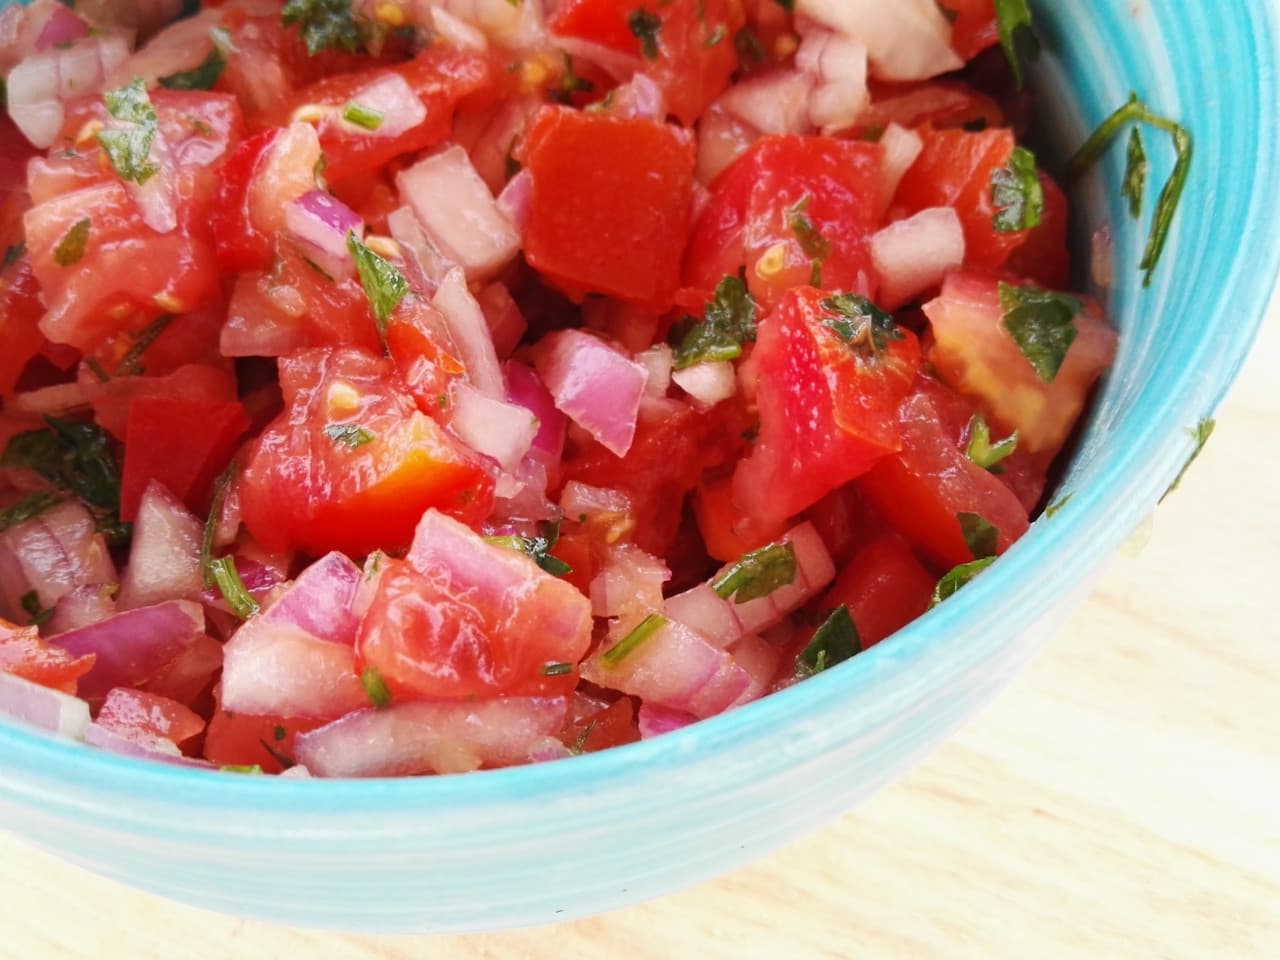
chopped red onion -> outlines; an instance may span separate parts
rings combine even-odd
[[[1090,275],[1096,285],[1103,289],[1110,289],[1114,284],[1114,244],[1111,229],[1108,224],[1104,224],[1091,235],[1090,258]]]
[[[672,373],[672,380],[702,406],[710,407],[730,398],[735,394],[737,385],[736,372],[733,364],[726,361],[718,361],[697,364]]]
[[[482,289],[476,299],[485,317],[498,357],[507,358],[514,352],[527,331],[527,325],[519,308],[506,285],[496,281]]]
[[[11,674],[0,672],[0,714],[7,716],[56,735],[73,739],[81,739],[90,723],[90,707],[85,700],[36,684]]]
[[[285,227],[299,244],[304,254],[331,277],[342,278],[351,275],[353,264],[348,243],[348,234],[354,232],[359,239],[363,239],[365,226],[363,220],[357,214],[335,197],[321,190],[312,190],[285,206]]]
[[[964,67],[964,63],[950,47],[951,25],[933,0],[895,0],[891,4],[880,0],[795,0],[796,15],[817,21],[834,31],[863,44],[867,49],[873,75],[881,79],[892,81],[923,80]]]
[[[668,344],[656,344],[635,355],[635,362],[644,367],[647,373],[645,392],[645,399],[660,399],[665,398],[672,380],[673,360],[673,350]]]
[[[401,74],[388,72],[380,74],[373,82],[360,89],[349,98],[350,110],[344,107],[335,113],[336,121],[349,135],[376,138],[396,138],[421,125],[427,118],[426,109],[421,100]],[[347,114],[364,116],[371,122],[355,123]]]
[[[749,149],[762,135],[757,129],[739,118],[731,116],[718,106],[714,105],[700,119],[698,125],[698,156],[696,172],[699,184],[709,184],[735,160]]]
[[[488,40],[484,33],[468,22],[456,16],[443,7],[433,7],[431,11],[431,21],[434,34],[451,47],[483,54],[488,51]]]
[[[564,414],[555,408],[553,398],[533,369],[518,361],[507,361],[503,367],[508,401],[521,406],[532,413],[538,424],[538,429],[529,451],[530,455],[550,470],[559,466],[562,457],[566,435],[567,422]]]
[[[84,740],[86,744],[120,755],[150,761],[197,768],[211,769],[215,766],[207,761],[185,757],[177,747],[162,740],[157,740],[153,745],[145,746],[93,722],[85,729]]]
[[[204,588],[201,566],[202,524],[181,502],[157,482],[152,481],[144,492],[134,524],[134,533],[129,562],[123,574],[119,597],[119,608],[125,610],[152,605],[168,600],[198,600]]]
[[[571,481],[564,486],[561,494],[560,505],[566,516],[573,518],[603,515],[626,515],[631,513],[633,506],[630,498],[623,492],[617,490],[591,486],[577,481]]]
[[[797,67],[816,79],[816,83],[808,100],[808,118],[825,136],[840,132],[853,126],[870,102],[867,80],[867,49],[857,40],[817,26],[802,32],[803,39],[797,54]]]
[[[625,118],[646,119],[665,121],[667,114],[666,98],[662,89],[648,76],[638,73],[625,83],[615,88],[612,103],[608,110],[614,115]]]
[[[548,762],[552,760],[563,759],[573,755],[572,751],[561,741],[552,735],[535,740],[529,747],[528,758],[529,762],[534,763]]]
[[[267,624],[293,626],[314,637],[342,645],[353,646],[359,623],[352,607],[364,575],[346,556],[338,552],[331,552],[305,569],[292,584],[256,619]]]
[[[671,579],[671,572],[662,560],[629,543],[622,543],[611,546],[607,560],[588,587],[594,616],[604,618],[643,616],[647,611],[663,607],[663,585]]]
[[[126,40],[116,34],[103,33],[86,37],[69,47],[52,49],[26,57],[9,72],[6,85],[9,115],[27,139],[37,147],[46,148],[55,143],[64,121],[64,102],[74,97],[94,93],[100,90],[104,78],[129,56]]]
[[[402,197],[413,209],[428,238],[444,255],[462,268],[468,280],[492,276],[512,261],[520,248],[520,236],[512,222],[499,208],[487,185],[474,168],[465,150],[456,144],[428,157],[398,175],[396,181]]]
[[[144,36],[180,15],[183,8],[183,0],[78,0],[76,8],[93,23],[99,25],[117,25]]]
[[[186,650],[141,686],[143,690],[186,704],[192,703],[209,690],[223,666],[223,644],[207,635],[197,638]]]
[[[871,237],[870,244],[873,264],[881,280],[879,302],[884,309],[894,310],[910,302],[918,295],[938,286],[946,275],[963,264],[965,255],[965,237],[959,217],[951,206],[922,210],[909,218],[892,223]]]
[[[233,713],[333,719],[368,705],[369,699],[355,668],[353,648],[349,645],[318,638],[292,624],[255,618],[241,627],[225,645],[221,690],[221,707]]]
[[[455,385],[449,410],[449,426],[458,437],[472,449],[494,459],[508,472],[513,471],[528,451],[539,429],[539,422],[526,407],[490,398],[464,382]]]
[[[647,380],[647,371],[615,348],[596,337],[578,330],[567,330],[549,334],[540,344],[535,366],[552,395],[558,408],[619,458],[625,455],[633,442],[640,402]]]
[[[519,235],[523,235],[527,227],[531,209],[533,190],[533,177],[527,170],[522,170],[507,182],[497,197],[496,204],[499,211],[513,226]]]
[[[52,635],[87,627],[107,619],[117,614],[117,606],[113,596],[116,589],[111,585],[78,587],[62,597],[54,608],[53,614],[43,626],[46,633]]]
[[[523,763],[563,726],[567,710],[566,698],[512,697],[478,702],[414,702],[395,704],[384,710],[365,709],[312,731],[299,734],[294,741],[294,756],[317,777],[378,777],[465,772],[483,767],[497,767]]]
[[[444,0],[443,6],[452,15],[474,25],[496,44],[511,50],[541,50],[546,42],[543,7],[543,0],[522,0],[514,4],[507,0]]]
[[[470,110],[459,113],[455,120],[453,139],[467,150],[475,169],[498,199],[499,208],[521,229],[521,222],[504,203],[502,194],[509,181],[515,180],[511,175],[512,151],[524,136],[534,116],[541,107],[541,99],[531,94],[506,97],[489,111]]]
[[[607,46],[573,37],[554,35],[550,38],[554,45],[574,60],[582,60],[596,65],[610,75],[615,81],[626,82],[642,68],[643,62],[639,56],[621,53]]]
[[[685,712],[646,703],[642,703],[638,712],[638,725],[641,738],[648,739],[675,731],[696,722],[698,718]]]
[[[883,151],[882,158],[881,195],[883,209],[888,209],[902,179],[919,156],[923,148],[923,141],[919,134],[894,123],[890,123],[883,131],[880,142]]]
[[[431,302],[444,317],[459,358],[466,368],[468,379],[474,387],[489,397],[500,399],[505,398],[505,386],[496,350],[483,312],[469,290],[462,270],[454,268],[448,272]]]
[[[760,134],[802,134],[813,129],[809,117],[809,102],[814,83],[813,77],[802,71],[781,69],[742,80],[732,85],[715,103],[727,115],[744,123]]]
[[[726,647],[744,635],[742,625],[734,611],[733,604],[721,598],[708,583],[702,583],[682,593],[672,596],[665,601],[664,612],[667,617],[683,624],[696,631],[715,646]]]
[[[751,684],[739,698],[735,705],[741,705],[760,698],[770,691],[782,658],[782,650],[756,635],[750,634],[736,641],[730,649],[733,660],[751,676]]]
[[[35,41],[35,52],[42,52],[55,47],[64,47],[86,36],[89,32],[89,25],[61,2],[47,6],[49,13]]]
[[[453,266],[427,237],[412,209],[407,205],[397,209],[387,216],[387,225],[390,234],[405,255],[405,271],[412,287],[426,296],[434,295]]]
[[[19,620],[25,615],[21,597],[35,590],[42,608],[52,608],[64,596],[79,587],[115,584],[117,579],[109,550],[92,516],[80,503],[67,501],[57,505],[39,515],[0,534],[0,613],[8,620]]]

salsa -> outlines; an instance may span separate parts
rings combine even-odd
[[[1022,85],[1035,40],[1026,4],[973,0],[662,0],[228,0],[178,20],[180,2],[37,3],[0,11],[0,67],[6,78],[7,116],[0,121],[0,395],[0,712],[129,756],[230,770],[330,777],[439,774],[562,758],[659,735],[742,705],[855,657],[961,589],[1025,534],[1048,500],[1048,480],[1118,343],[1099,303],[1069,288],[1068,204],[1060,182],[1024,142],[1035,109]],[[1146,169],[1139,137],[1126,182],[1140,211]],[[1141,108],[1117,120],[1160,129],[1177,127]]]

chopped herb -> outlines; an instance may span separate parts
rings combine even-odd
[[[141,360],[146,351],[159,337],[176,318],[172,315],[162,315],[154,320],[136,335],[134,342],[122,359],[116,371],[116,376],[142,375],[146,372]]]
[[[734,34],[734,46],[740,63],[745,66],[749,66],[763,62],[766,58],[766,54],[758,37],[749,27],[744,26]]]
[[[389,262],[368,248],[353,231],[348,233],[348,246],[354,258],[358,274],[367,296],[380,334],[385,333],[386,326],[393,312],[409,291],[409,286],[403,275]]]
[[[1137,98],[1136,93],[1131,93],[1129,100],[1104,120],[1067,164],[1067,176],[1075,180],[1090,166],[1097,161],[1115,137],[1130,123],[1141,123],[1167,133],[1171,136],[1176,155],[1174,167],[1158,199],[1142,260],[1138,267],[1144,271],[1144,286],[1149,286],[1167,241],[1168,235],[1188,178],[1193,155],[1193,142],[1190,133],[1182,126],[1153,112]]]
[[[574,71],[572,59],[567,53],[564,57],[565,73],[552,95],[552,99],[561,104],[570,104],[575,93],[589,93],[595,90],[595,84],[590,80],[577,76]]]
[[[367,429],[356,424],[328,424],[323,429],[324,434],[334,441],[343,444],[351,449],[356,449],[375,440],[376,436]]]
[[[1008,164],[993,171],[990,178],[991,198],[996,210],[993,220],[993,226],[997,232],[1009,233],[1033,229],[1042,222],[1044,197],[1034,154],[1026,148],[1019,146],[1014,148]]]
[[[343,119],[352,124],[366,130],[375,131],[380,128],[385,118],[382,112],[367,107],[355,101],[349,101],[345,106],[342,113]]]
[[[357,53],[362,45],[361,32],[352,9],[351,0],[288,0],[282,11],[282,21],[287,26],[296,25],[310,55],[314,56],[325,50],[334,49],[349,53]]]
[[[171,90],[191,91],[212,89],[223,73],[227,64],[226,58],[216,44],[209,54],[200,65],[191,70],[160,77],[158,81],[161,87]]]
[[[231,556],[225,556],[211,561],[208,565],[208,573],[235,615],[245,621],[260,612],[260,606],[248,591],[237,570],[235,558]]]
[[[261,765],[224,765],[220,767],[221,772],[244,775],[264,775]]]
[[[89,371],[97,378],[99,382],[106,383],[110,378],[99,362],[93,357],[84,358],[84,364]]]
[[[273,729],[273,739],[277,742],[281,742],[287,738],[287,731],[285,727],[281,725],[275,725]]]
[[[664,616],[655,613],[649,615],[643,620],[618,643],[602,654],[601,658],[607,667],[616,667],[637,650],[655,634],[665,627],[669,622]]]
[[[1191,465],[1197,460],[1214,431],[1216,427],[1216,420],[1209,418],[1204,418],[1196,426],[1187,431],[1194,443],[1193,451],[1175,479],[1164,495],[1166,497],[1178,488]]]
[[[1013,454],[1017,448],[1018,436],[1016,431],[997,443],[992,444],[989,427],[984,417],[980,414],[975,414],[970,425],[970,439],[967,450],[967,456],[972,462],[994,474],[1004,472],[1001,462]]]
[[[259,742],[266,752],[281,765],[283,770],[287,770],[297,765],[296,761],[279,750],[265,740],[260,738]],[[277,725],[273,731],[273,736],[277,743],[283,740],[287,737],[287,732],[284,727]]]
[[[375,666],[367,666],[360,676],[361,683],[369,699],[376,709],[384,709],[390,705],[392,697],[380,671]]]
[[[814,675],[851,658],[861,651],[862,647],[860,636],[846,604],[835,609],[817,630],[809,643],[800,654],[795,665],[795,675],[801,678]]]
[[[0,460],[0,465],[31,469],[58,489],[74,495],[86,505],[95,518],[97,528],[112,546],[122,546],[131,536],[131,525],[119,520],[121,479],[113,439],[97,425],[46,417],[47,428],[25,432],[11,438]]]
[[[96,135],[120,179],[143,185],[159,171],[159,166],[150,160],[150,153],[159,128],[158,116],[147,94],[144,80],[137,79],[128,85],[105,93],[104,98],[109,114],[126,126],[103,130]]]
[[[1080,301],[1069,295],[1045,290],[1033,284],[1014,286],[999,282],[999,297],[1003,315],[1001,324],[1014,340],[1042,382],[1053,383],[1077,335],[1075,317],[1083,308]]]
[[[215,540],[218,526],[221,521],[224,506],[231,482],[238,467],[233,461],[215,482],[209,514],[203,531],[201,553],[201,567],[205,586],[210,587],[214,585],[213,569]]]
[[[819,289],[823,286],[822,262],[816,259],[811,262],[809,282],[810,286]]]
[[[1017,89],[1022,89],[1025,83],[1024,64],[1035,60],[1039,53],[1040,45],[1032,26],[1032,17],[1027,0],[994,0],[1000,43],[1011,68]]]
[[[889,341],[904,340],[904,335],[890,314],[880,309],[868,298],[855,294],[842,294],[821,300],[821,306],[836,316],[825,321],[825,325],[847,344],[865,352],[868,348],[877,355],[886,351]]]
[[[574,665],[568,662],[559,662],[545,664],[541,671],[543,676],[550,677],[566,676],[572,673]]]
[[[794,0],[775,0],[776,3],[785,10],[789,12],[794,12]]]
[[[956,515],[965,542],[975,559],[982,559],[995,556],[998,552],[999,530],[979,514],[968,512],[961,512]]]
[[[54,608],[43,608],[38,592],[33,589],[22,595],[19,601],[22,608],[30,617],[29,626],[42,627],[54,613]]]
[[[71,266],[79,262],[85,254],[90,233],[91,221],[87,216],[75,222],[58,243],[54,250],[54,260],[60,266],[66,267]]]
[[[0,511],[0,533],[34,518],[62,502],[62,497],[49,491],[31,494]]]
[[[18,262],[26,252],[25,242],[20,242],[6,247],[3,259],[3,266],[1,269],[6,269]]]
[[[487,537],[486,541],[496,546],[522,553],[533,559],[542,570],[554,576],[563,576],[572,572],[572,566],[549,554],[559,540],[559,523],[545,523],[540,525],[540,535],[536,537],[527,537],[515,535]]]
[[[579,755],[583,754],[589,737],[597,725],[598,721],[593,719],[583,730],[573,745],[569,747],[571,754],[575,755]]]
[[[1051,518],[1067,506],[1074,496],[1074,492],[1069,492],[1056,501],[1048,505],[1044,511],[1045,518]]]
[[[995,562],[996,556],[988,556],[955,567],[943,576],[938,582],[933,592],[930,603],[930,610],[952,596]]]
[[[1127,152],[1126,168],[1122,185],[1122,196],[1129,201],[1129,210],[1134,220],[1140,217],[1146,182],[1149,171],[1149,166],[1139,126],[1131,129]]]
[[[741,356],[743,344],[756,340],[757,304],[750,294],[744,281],[737,276],[725,276],[717,286],[712,302],[706,308],[703,320],[695,324],[682,339],[674,358],[674,369],[681,370],[701,363],[730,360]]]
[[[658,39],[662,23],[661,19],[655,14],[642,7],[632,12],[628,17],[627,23],[632,34],[640,41],[642,54],[647,60],[656,60],[660,54],[660,49]]]
[[[789,542],[777,542],[747,553],[737,562],[730,566],[710,584],[721,598],[726,600],[733,599],[736,604],[742,604],[769,595],[778,589],[794,582],[798,570],[794,546]]]
[[[800,200],[786,210],[785,214],[787,227],[795,234],[805,255],[820,263],[826,260],[832,252],[830,243],[814,225],[807,215],[807,210],[811,200],[810,195],[806,193]]]

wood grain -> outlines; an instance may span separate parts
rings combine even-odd
[[[392,958],[568,960],[606,956],[649,958],[1087,958],[1252,960],[1280,956],[1280,617],[1276,605],[1280,547],[1280,489],[1275,472],[1280,443],[1280,318],[1274,308],[1262,339],[1220,417],[1218,433],[1177,494],[1161,507],[1151,528],[1114,561],[1097,591],[1045,655],[982,716],[914,773],[835,825],[756,865],[691,892],[593,920],[547,929],[462,938],[374,938],[303,932],[209,915],[120,888],[0,835],[0,956],[18,958],[128,957],[147,960],[301,957],[313,960]]]

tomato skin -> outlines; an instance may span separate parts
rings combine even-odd
[[[22,627],[0,619],[0,670],[69,695],[76,695],[79,679],[93,669],[96,659],[94,653],[75,657],[60,647],[49,645],[40,637],[36,626]]]
[[[941,80],[903,83],[878,82],[873,80],[869,85],[873,101],[860,117],[863,130],[873,130],[894,123],[910,128],[925,125],[940,129],[962,127],[976,122],[990,128],[1006,127],[1006,118],[1000,103],[964,83]]]
[[[291,718],[234,714],[218,709],[213,714],[208,724],[203,753],[206,760],[219,765],[236,766],[260,766],[265,773],[281,773],[285,767],[276,756],[291,758],[293,754],[293,741],[297,735],[320,727],[331,721],[321,718]]]
[[[830,324],[837,316],[822,304],[828,295],[812,288],[796,288],[758,325],[758,338],[746,375],[757,383],[760,435],[751,456],[740,463],[733,478],[734,499],[745,512],[764,525],[775,524],[806,509],[831,491],[866,472],[878,461],[902,448],[894,413],[910,391],[920,365],[920,346],[913,333],[901,329],[901,339],[888,339],[882,353],[868,346],[868,352],[845,342]]]
[[[12,392],[28,363],[41,352],[45,339],[39,328],[39,322],[45,311],[40,299],[40,288],[33,272],[31,258],[25,254],[0,274],[0,341],[5,345],[0,354],[0,396],[6,396]]]
[[[924,143],[922,152],[903,178],[894,199],[894,204],[906,217],[930,207],[952,206],[960,218],[966,241],[965,265],[974,268],[997,270],[1004,266],[1013,251],[1027,241],[1028,231],[1000,232],[993,227],[996,208],[991,197],[991,178],[996,171],[1008,164],[1016,143],[1012,130],[1002,128],[971,132],[960,129],[939,130],[924,128],[919,131]]]
[[[821,609],[832,609],[846,604],[857,628],[864,650],[878,643],[924,613],[930,601],[937,580],[920,562],[907,544],[895,534],[887,534],[873,540],[858,551],[844,568],[821,602]]]
[[[386,329],[387,349],[401,376],[421,411],[438,419],[447,408],[450,385],[465,372],[464,364],[440,346],[445,321],[438,311],[424,301],[415,300],[402,306],[390,320]]]
[[[223,169],[223,176],[212,218],[212,227],[219,267],[224,271],[234,273],[269,269],[274,256],[274,240],[254,225],[250,206],[250,190],[253,181],[268,154],[281,136],[282,130],[277,128],[256,135],[242,142],[231,155]]]
[[[588,293],[601,293],[663,309],[671,304],[680,281],[680,243],[672,239],[686,236],[692,200],[695,147],[691,134],[663,123],[640,119],[626,119],[549,106],[538,114],[522,147],[525,167],[532,176],[532,195],[523,248],[529,264],[575,299],[581,300]],[[627,255],[601,255],[602,251],[625,251]]]
[[[711,183],[711,197],[694,224],[684,261],[684,284],[708,292],[726,275],[736,274],[744,264],[751,293],[767,307],[777,303],[789,289],[811,283],[814,259],[792,223],[802,215],[831,249],[821,264],[822,288],[872,296],[878,283],[869,255],[868,240],[877,227],[880,170],[883,151],[878,144],[799,136],[777,136],[761,139]]]
[[[227,467],[241,437],[251,424],[239,401],[212,404],[166,396],[135,398],[129,406],[121,494],[121,519],[131,522],[135,517],[145,489],[152,480],[158,481],[197,515],[206,514],[215,478]]]
[[[335,549],[356,557],[380,549],[395,550],[408,546],[419,518],[429,508],[436,507],[468,523],[477,523],[492,510],[493,481],[477,457],[452,440],[438,424],[418,411],[386,360],[358,350],[339,348],[303,351],[280,361],[280,378],[286,409],[255,441],[237,487],[245,525],[261,545],[272,552],[296,548],[316,557]],[[325,428],[345,425],[367,431],[373,439],[355,439],[355,446],[325,434]]]
[[[786,532],[782,524],[764,528],[744,515],[733,500],[731,473],[715,477],[706,477],[699,483],[692,502],[697,524],[707,555],[724,563],[735,562],[745,554],[777,540]]]
[[[950,0],[950,8],[953,14],[951,44],[958,55],[966,61],[973,59],[976,55],[1000,42],[998,22],[993,0]]]
[[[179,396],[188,401],[208,405],[230,404],[237,399],[236,377],[226,369],[200,364],[186,364],[163,376],[119,376],[103,382],[87,371],[82,372],[80,382],[93,409],[97,424],[120,440],[126,440],[130,409],[136,400],[142,398],[164,399]]]
[[[635,707],[631,698],[624,696],[611,703],[576,691],[570,700],[564,728],[559,737],[568,747],[579,749],[584,753],[590,753],[638,741],[640,737]]]

